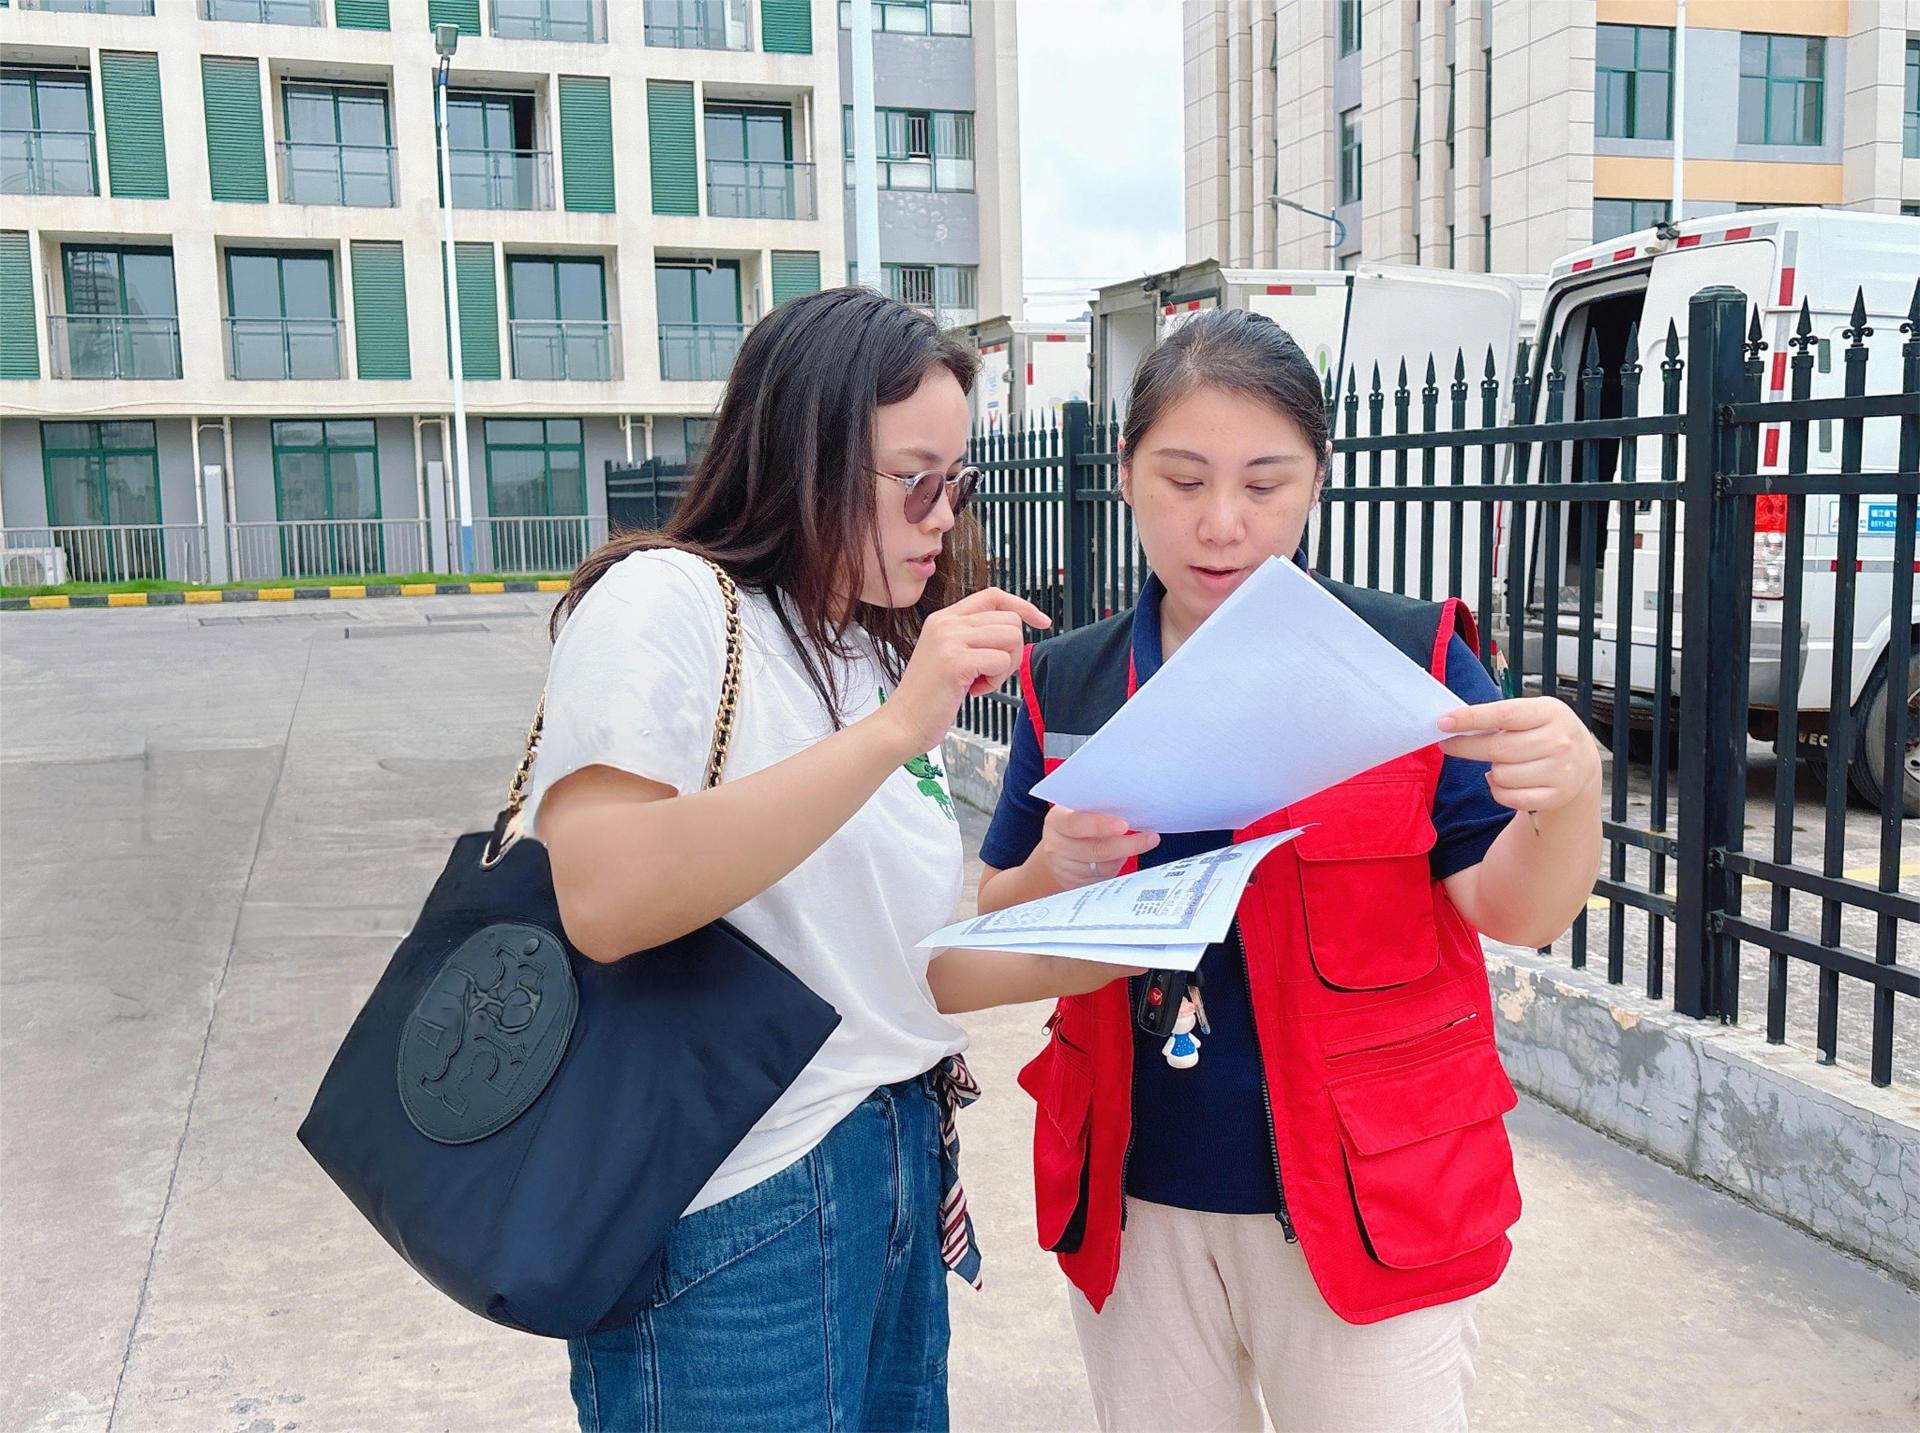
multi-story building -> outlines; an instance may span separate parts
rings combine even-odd
[[[1188,257],[1251,267],[1350,267],[1360,260],[1543,274],[1559,254],[1669,217],[1675,118],[1683,117],[1683,218],[1745,207],[1808,204],[1888,212],[1920,210],[1920,0],[1688,0],[1683,105],[1675,106],[1675,0],[1218,0],[1189,7],[1185,36],[1186,244]]]
[[[605,464],[648,457],[680,462],[703,444],[727,369],[747,327],[776,304],[846,275],[841,64],[831,0],[0,0],[0,489],[8,559],[31,550],[72,578],[209,578],[446,570],[459,565],[448,286],[460,336],[477,569],[565,571],[606,531]],[[951,248],[901,246],[901,263],[1016,277],[992,199],[939,188],[923,200],[974,226]],[[947,70],[972,76],[976,36],[959,36],[919,103],[985,131]],[[440,167],[435,23],[460,29],[446,84],[447,173]],[[888,0],[875,11],[941,13],[949,29],[965,27],[966,0]],[[937,279],[904,295],[935,309],[946,291]],[[443,194],[452,202],[453,253],[443,261]],[[888,97],[906,101],[913,76],[887,75]]]
[[[877,0],[872,4],[874,91],[881,279],[887,292],[910,303],[933,307],[946,328],[970,324],[985,316],[1022,314],[1020,178],[1016,30],[1011,0]],[[850,0],[839,0],[844,180],[849,196],[854,187]],[[857,257],[855,214],[847,204],[844,239],[850,276]]]

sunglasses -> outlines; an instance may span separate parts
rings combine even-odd
[[[887,478],[902,485],[904,492],[904,515],[909,522],[916,524],[926,520],[943,490],[955,517],[963,511],[979,484],[982,474],[978,467],[968,466],[950,476],[940,471],[928,471],[907,475],[872,469],[875,475]]]

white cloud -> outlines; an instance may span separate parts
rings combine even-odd
[[[1024,260],[1028,318],[1069,319],[1084,309],[1086,294],[1100,283],[1176,267],[1184,258],[1181,8],[1176,0],[1018,0]]]

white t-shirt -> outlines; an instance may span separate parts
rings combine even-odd
[[[936,750],[930,768],[896,770],[856,814],[788,876],[725,917],[840,1012],[841,1023],[796,1082],[783,1094],[689,1206],[689,1213],[751,1187],[805,1155],[877,1086],[915,1077],[966,1046],[964,1031],[937,1010],[925,977],[928,954],[915,943],[954,918],[963,890],[963,845]],[[615,767],[690,793],[702,789],[725,663],[724,609],[717,579],[701,560],[674,550],[629,554],[601,577],[566,621],[552,649],[542,736],[523,814],[524,830],[538,835],[538,810],[546,789],[566,775],[594,763]],[[791,756],[833,732],[831,720],[766,596],[740,590],[743,671],[724,781],[736,780]],[[876,711],[887,683],[863,631],[858,660],[833,659],[847,724]]]

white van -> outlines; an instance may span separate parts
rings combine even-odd
[[[982,364],[971,395],[975,430],[995,433],[1031,422],[1058,424],[1064,403],[1087,400],[1089,384],[1088,351],[1089,326],[1083,321],[1063,324],[1017,321],[1004,316],[982,320],[952,332],[974,349]]]
[[[1550,271],[1534,367],[1537,414],[1544,416],[1544,369],[1556,341],[1562,345],[1566,418],[1618,415],[1620,368],[1629,328],[1637,323],[1641,413],[1660,412],[1661,370],[1669,322],[1685,344],[1691,295],[1711,285],[1736,286],[1757,306],[1766,349],[1763,400],[1784,400],[1790,391],[1789,344],[1804,300],[1817,341],[1812,397],[1839,396],[1844,386],[1843,352],[1856,292],[1863,293],[1869,327],[1866,393],[1897,394],[1901,387],[1901,330],[1920,279],[1920,218],[1806,208],[1778,208],[1683,220],[1671,239],[1645,229],[1566,255]],[[1915,629],[1920,609],[1892,612],[1893,497],[1861,498],[1854,638],[1848,696],[1858,739],[1845,757],[1860,795],[1877,804],[1882,789],[1885,731],[1892,699],[1912,703],[1920,689],[1920,658],[1890,680],[1885,661],[1895,620]],[[1802,754],[1823,766],[1832,677],[1838,497],[1807,498],[1801,630],[1803,665],[1798,695]],[[1776,733],[1781,642],[1780,555],[1785,525],[1784,506],[1762,502],[1756,524],[1752,606],[1751,733],[1764,741]],[[1661,566],[1659,509],[1650,505],[1636,516],[1632,576],[1632,685],[1643,715],[1657,661],[1674,661],[1672,692],[1678,692],[1679,592],[1674,590],[1673,650],[1663,655],[1655,645]],[[1543,561],[1538,514],[1534,514],[1529,609],[1540,612],[1544,583],[1559,577],[1561,631],[1578,632],[1579,518],[1567,518],[1559,553]],[[1612,681],[1617,541],[1602,534],[1593,671],[1598,682]],[[1896,471],[1899,419],[1864,421],[1862,471]],[[1807,469],[1814,473],[1839,471],[1842,424],[1820,420],[1809,427]],[[1592,335],[1607,375],[1598,413],[1588,414],[1578,375]],[[1906,815],[1920,815],[1920,721],[1909,725],[1903,801]],[[1789,433],[1784,423],[1761,428],[1759,471],[1785,471]],[[1660,477],[1660,444],[1643,439],[1637,446],[1636,477]],[[1614,479],[1617,445],[1598,444],[1596,480]],[[1576,676],[1577,649],[1563,641],[1555,664],[1564,679]],[[1576,444],[1562,449],[1562,474],[1575,472]]]

